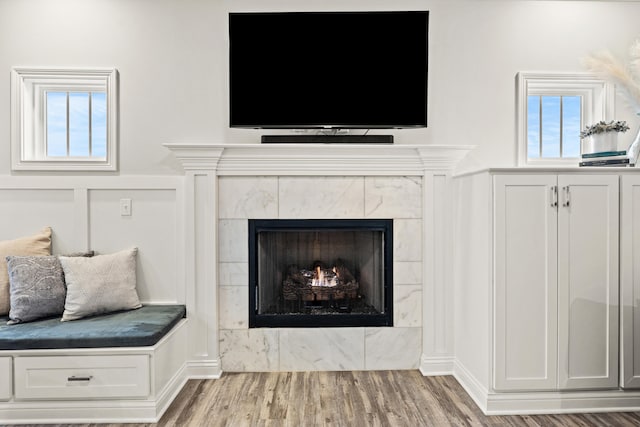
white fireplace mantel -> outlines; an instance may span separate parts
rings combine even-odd
[[[467,146],[415,144],[371,145],[367,144],[204,144],[169,143],[165,145],[182,163],[185,170],[211,169],[217,170],[217,175],[244,175],[281,176],[285,175],[308,176],[349,176],[366,175],[375,176],[385,175],[392,176],[423,175],[425,170],[442,171],[451,170],[474,146]]]
[[[258,185],[268,185],[274,178],[290,184],[294,181],[313,185],[326,177],[343,182],[362,177],[362,182],[387,182],[386,195],[392,199],[405,195],[402,188],[395,189],[395,185],[414,185],[419,181],[421,190],[413,195],[421,198],[420,203],[408,202],[411,206],[420,205],[420,213],[416,220],[405,220],[405,224],[419,222],[421,233],[407,237],[417,239],[420,256],[412,265],[419,265],[419,282],[411,286],[420,288],[422,303],[417,305],[422,320],[419,327],[400,328],[395,331],[420,329],[421,356],[409,364],[419,368],[425,375],[452,371],[453,364],[452,266],[452,222],[450,182],[454,167],[474,147],[419,144],[414,145],[316,144],[237,144],[169,143],[164,145],[180,161],[185,173],[185,195],[184,199],[186,272],[185,279],[187,310],[190,316],[189,351],[202,376],[217,377],[222,371],[220,343],[222,332],[219,312],[227,310],[220,298],[221,290],[219,260],[229,254],[221,245],[218,219],[222,204],[229,200],[229,185],[237,181],[239,194],[243,192],[242,185],[250,181]],[[223,179],[226,199],[222,200],[218,192]],[[337,368],[322,363],[314,369]],[[293,189],[285,185],[279,187],[279,192]],[[343,331],[325,331],[330,336]],[[253,336],[244,332],[244,340]],[[286,336],[296,335],[283,330]],[[402,206],[408,205],[403,201],[397,201]]]

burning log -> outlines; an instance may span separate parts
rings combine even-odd
[[[324,266],[322,262],[316,261],[314,264],[314,268],[311,286],[316,287],[334,287],[338,285],[338,279],[335,272],[335,268],[329,269]]]
[[[358,294],[359,284],[353,275],[344,264],[344,261],[338,259],[332,268],[327,268],[322,262],[318,261],[314,262],[312,269],[300,269],[296,266],[289,266],[287,270],[287,276],[283,283],[283,296],[285,300],[319,301],[328,300],[338,300],[348,298],[357,298]]]
[[[344,260],[338,258],[335,263],[334,269],[333,269],[340,281],[346,283],[350,282],[355,281],[355,277],[351,273],[344,264]]]

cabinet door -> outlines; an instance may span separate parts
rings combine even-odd
[[[618,383],[618,241],[619,201],[618,176],[600,175],[569,175],[558,177],[558,187],[560,194],[560,206],[558,212],[558,331],[559,358],[558,383],[560,389],[616,388]]]
[[[0,401],[5,401],[10,399],[12,395],[12,387],[13,383],[12,378],[12,357],[0,357],[0,378],[4,378],[0,383]]]
[[[494,356],[494,389],[499,390],[554,390],[557,386],[557,209],[554,202],[555,198],[556,176],[534,175],[500,175],[494,177]]]
[[[635,224],[640,218],[640,176],[624,176],[622,180],[621,203],[621,222],[620,226],[621,246],[620,270],[621,274],[621,335],[621,387],[626,388],[640,388],[640,224]]]

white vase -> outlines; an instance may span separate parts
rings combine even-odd
[[[635,165],[637,161],[638,157],[640,153],[640,128],[636,136],[630,145],[627,149],[627,155],[630,159],[630,163],[631,165]]]
[[[583,140],[582,147],[582,154],[594,153],[612,151],[618,151],[618,132],[612,131],[614,132],[607,132],[594,134]]]

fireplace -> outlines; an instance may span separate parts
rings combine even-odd
[[[454,295],[454,284],[467,277],[452,277],[451,176],[454,167],[471,148],[467,146],[423,144],[400,144],[375,146],[306,144],[194,144],[166,144],[184,167],[185,177],[162,181],[157,187],[184,182],[184,187],[176,193],[176,203],[184,205],[183,214],[177,216],[178,228],[186,232],[184,243],[178,246],[178,253],[184,260],[178,264],[177,274],[186,280],[176,288],[158,288],[164,298],[185,298],[191,317],[188,341],[185,346],[189,356],[189,371],[205,376],[220,375],[222,371],[237,372],[419,369],[432,373],[450,372],[452,368],[454,312],[449,308]],[[393,327],[346,327],[316,328],[258,327],[249,328],[249,283],[257,284],[256,270],[249,279],[248,224],[251,218],[301,219],[310,217],[331,219],[352,218],[393,218],[393,279],[387,271],[388,283],[393,282],[393,300],[387,296],[387,307],[393,309]],[[481,177],[471,183],[482,189],[486,183]],[[484,267],[481,261],[465,271]],[[257,295],[255,286],[251,295],[254,302]]]
[[[249,327],[329,327],[352,326],[393,326],[393,240],[393,220],[387,219],[311,220],[249,219]]]

